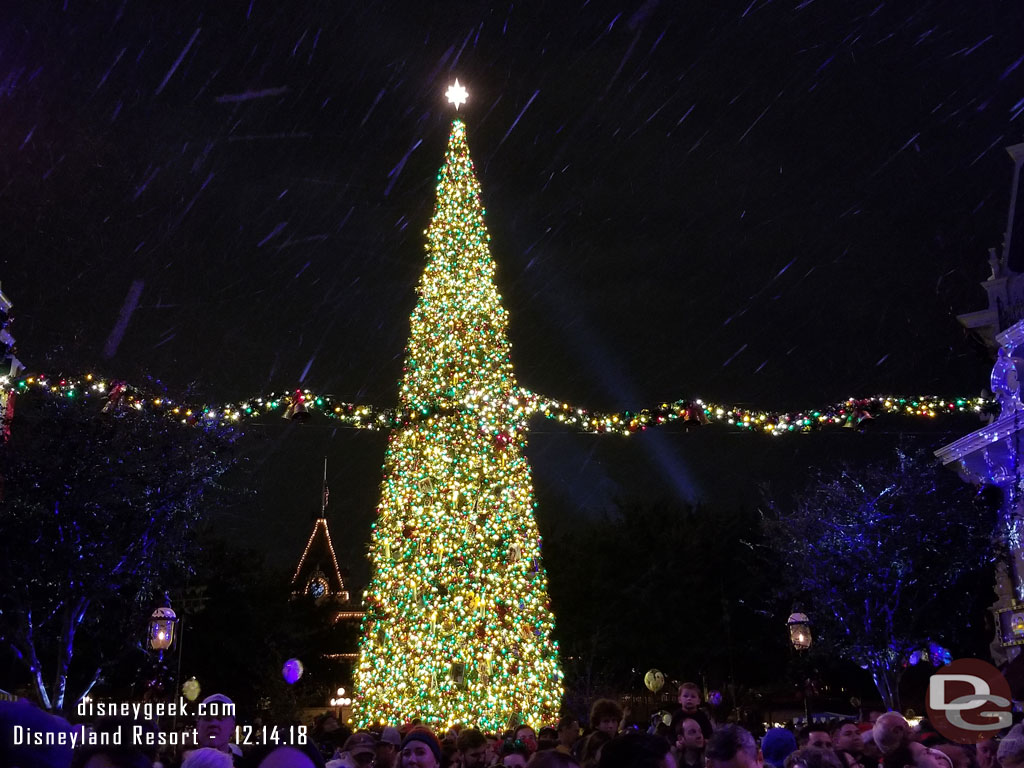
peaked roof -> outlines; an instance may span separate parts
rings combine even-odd
[[[347,602],[349,596],[342,577],[331,539],[326,516],[321,516],[315,520],[311,533],[292,579],[291,584],[293,596],[306,593],[315,579],[319,576],[327,581],[326,595],[340,597]]]

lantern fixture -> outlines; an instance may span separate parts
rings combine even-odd
[[[148,639],[150,648],[161,653],[169,648],[174,641],[175,627],[178,618],[170,606],[157,608],[151,615],[148,627]]]
[[[812,636],[809,619],[805,613],[795,612],[788,617],[787,622],[790,638],[793,648],[799,652],[808,650],[812,643]]]

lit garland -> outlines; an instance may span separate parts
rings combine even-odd
[[[79,378],[35,376],[0,383],[9,392],[41,391],[57,397],[103,400],[102,411],[111,414],[148,410],[187,424],[214,425],[259,419],[274,414],[299,421],[317,412],[353,428],[390,430],[380,501],[371,536],[372,580],[364,596],[366,610],[356,671],[355,718],[359,726],[421,720],[440,729],[462,721],[495,732],[518,720],[536,725],[552,722],[558,714],[563,685],[537,525],[531,472],[525,453],[529,419],[541,416],[578,431],[625,435],[677,421],[694,425],[718,423],[778,436],[833,426],[855,426],[878,415],[894,413],[930,418],[953,412],[994,413],[996,402],[984,398],[894,397],[854,398],[820,409],[788,413],[759,411],[696,400],[681,400],[636,412],[594,412],[518,387],[507,337],[508,318],[496,289],[483,210],[462,123],[455,120],[438,186],[437,205],[427,234],[427,264],[418,286],[397,409],[347,403],[306,389],[219,405],[192,406],[89,374]]]
[[[827,427],[856,427],[864,421],[888,414],[931,418],[956,413],[974,413],[980,415],[997,412],[999,405],[993,398],[944,398],[936,396],[907,397],[903,396],[877,396],[865,398],[851,398],[822,408],[791,412],[764,411],[697,400],[689,401],[681,400],[636,412],[625,411],[614,413],[589,411],[557,400],[527,393],[530,410],[580,431],[626,435],[676,421],[681,421],[695,425],[718,423],[778,436],[795,432],[807,432]]]
[[[517,424],[538,415],[580,432],[626,435],[678,421],[693,425],[721,424],[778,436],[795,432],[807,432],[828,427],[855,427],[864,421],[886,415],[900,415],[932,419],[953,413],[996,414],[1000,406],[993,397],[947,398],[936,396],[879,396],[847,399],[824,407],[791,412],[765,411],[696,400],[678,400],[648,409],[615,412],[593,411],[521,388],[508,400]],[[254,421],[273,415],[299,420],[316,413],[352,428],[380,430],[399,428],[455,410],[477,410],[481,404],[472,395],[458,403],[422,403],[418,408],[393,408],[351,403],[306,389],[255,397],[235,403],[216,405],[185,405],[165,396],[154,396],[122,382],[89,376],[50,378],[44,375],[25,376],[13,383],[0,377],[0,386],[18,392],[41,390],[57,396],[104,399],[113,406],[161,412],[185,423],[204,423]]]

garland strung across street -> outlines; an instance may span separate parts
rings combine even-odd
[[[996,414],[999,406],[993,397],[945,398],[934,396],[879,396],[847,399],[824,407],[791,412],[766,411],[699,400],[678,400],[638,411],[607,412],[591,410],[520,388],[513,402],[520,425],[535,416],[550,419],[580,432],[627,435],[680,420],[687,425],[721,424],[777,436],[795,432],[808,432],[829,427],[856,427],[865,421],[885,415],[901,415],[928,418],[957,413]],[[306,389],[254,397],[236,403],[189,405],[165,396],[150,394],[123,381],[107,379],[89,374],[78,377],[50,377],[40,374],[0,383],[15,393],[38,391],[61,397],[105,400],[104,412],[125,408],[162,413],[186,424],[234,423],[257,420],[276,415],[301,422],[316,413],[350,428],[388,430],[427,420],[448,410],[444,407],[426,407],[414,410],[352,403]],[[479,407],[479,403],[467,402],[463,407]]]

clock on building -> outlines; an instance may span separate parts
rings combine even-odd
[[[310,581],[309,592],[313,598],[318,599],[322,597],[326,594],[328,586],[327,581],[321,576],[319,575]]]

